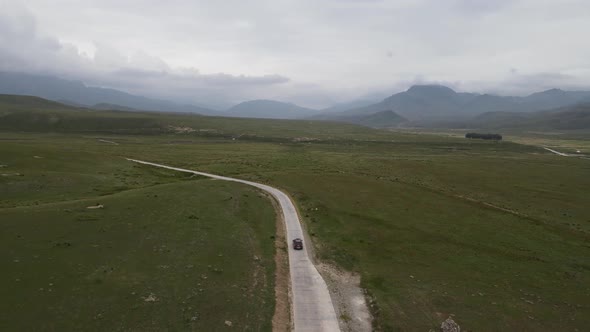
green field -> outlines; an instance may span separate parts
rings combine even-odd
[[[21,324],[96,324],[97,328],[117,328],[114,321],[133,328],[164,327],[176,330],[191,326],[179,312],[186,291],[157,286],[194,287],[204,270],[226,285],[235,282],[239,287],[224,295],[193,298],[192,308],[202,307],[205,300],[238,301],[242,285],[252,285],[253,280],[222,280],[233,276],[231,269],[247,271],[256,267],[249,253],[233,248],[235,241],[225,231],[240,238],[245,226],[256,237],[241,245],[259,249],[263,257],[266,287],[256,287],[255,300],[235,302],[226,309],[199,316],[195,328],[219,329],[230,312],[244,325],[268,327],[272,311],[272,254],[273,214],[270,203],[249,188],[131,165],[123,156],[268,183],[287,191],[295,199],[320,259],[361,274],[363,286],[372,297],[376,328],[385,331],[428,331],[452,314],[465,331],[525,331],[586,330],[590,323],[590,160],[556,156],[536,146],[505,142],[499,143],[428,134],[396,133],[322,122],[208,118],[166,115],[168,121],[182,121],[196,131],[175,134],[164,130],[148,136],[105,130],[41,129],[60,133],[19,133],[7,130],[0,134],[2,172],[25,174],[1,178],[3,241],[7,249],[2,264],[4,283],[15,287],[3,290],[3,323],[7,327],[29,327]],[[76,304],[63,300],[81,312],[68,320],[53,298],[37,302],[19,301],[19,294],[47,294],[48,276],[55,276],[56,264],[66,277],[68,299],[83,293]],[[182,270],[191,259],[200,270],[188,273],[189,277],[157,268],[164,264]],[[209,252],[195,251],[190,242],[202,240],[220,248]],[[33,256],[53,258],[19,271]],[[116,266],[115,271],[93,280],[102,266]],[[161,302],[147,303],[141,299],[151,292],[162,297]],[[161,243],[174,248],[169,254],[150,251]],[[210,220],[211,236],[203,237],[201,220]],[[127,264],[137,270],[123,277],[117,273]],[[89,212],[85,207],[100,201],[106,208]],[[586,146],[585,140],[571,138],[570,146]],[[106,297],[102,306],[93,299],[98,292]],[[144,244],[139,239],[157,235],[158,240]],[[110,319],[109,313],[124,315],[129,320]],[[237,210],[228,210],[238,197],[242,203]],[[223,253],[216,266],[205,260],[218,258],[215,253]],[[221,274],[212,273],[205,264],[224,270]],[[202,209],[198,206],[219,206],[219,211]],[[237,227],[217,229],[225,221]],[[85,268],[67,262],[78,258]],[[178,209],[178,202],[187,202],[185,211]],[[204,292],[218,290],[203,283]],[[115,121],[109,112],[98,115]],[[34,312],[37,320],[23,319]],[[119,145],[100,142],[99,137]],[[161,272],[171,278],[163,282]],[[93,319],[100,312],[105,319]],[[25,284],[25,275],[34,280]],[[151,278],[155,284],[140,281]],[[107,242],[98,249],[91,246]],[[201,219],[187,219],[194,214]]]
[[[2,224],[0,264],[2,289],[0,293],[0,331],[72,331],[76,330],[125,331],[229,330],[224,321],[230,321],[234,329],[255,331],[270,330],[270,322],[274,309],[274,254],[275,214],[269,200],[254,190],[242,185],[196,178],[133,164],[118,157],[95,151],[83,139],[71,137],[55,139],[45,136],[23,141],[13,140],[0,142],[2,173],[17,172],[23,175],[0,177],[0,219]],[[98,204],[104,205],[104,209],[87,209]]]

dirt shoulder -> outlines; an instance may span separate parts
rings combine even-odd
[[[367,305],[366,294],[360,286],[360,275],[353,273],[325,263],[317,263],[316,266],[318,270],[327,282],[331,297],[334,304],[340,327],[343,332],[368,332],[372,331],[372,316]]]

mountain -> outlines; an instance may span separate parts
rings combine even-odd
[[[171,132],[167,123],[172,119],[177,118],[186,119],[190,117],[195,118],[204,118],[197,115],[171,115],[167,117],[151,112],[128,112],[96,110],[88,108],[79,108],[32,96],[16,95],[0,95],[0,130],[34,132],[69,132],[138,133],[150,134]]]
[[[348,102],[344,103],[340,103],[327,108],[321,109],[320,112],[325,113],[343,112],[346,111],[364,107],[373,104],[377,102],[379,100],[371,99],[357,99],[359,100],[355,100]]]
[[[385,110],[374,113],[344,116],[335,117],[330,119],[330,120],[334,121],[350,123],[361,125],[374,128],[393,128],[398,127],[403,124],[407,122],[408,120],[394,112],[390,110]]]
[[[192,105],[182,105],[170,101],[155,99],[133,95],[128,93],[113,89],[86,86],[83,82],[67,80],[50,76],[34,75],[30,74],[6,72],[0,72],[0,94],[25,95],[30,95],[56,101],[60,101],[70,105],[81,105],[88,106],[100,104],[106,104],[117,105],[121,107],[151,111],[196,113],[210,115],[218,115],[221,113],[205,108]]]
[[[99,110],[109,110],[126,111],[130,111],[134,112],[141,111],[134,108],[119,105],[106,103],[101,103],[91,106],[92,109]]]
[[[389,110],[386,110],[357,118],[351,123],[353,123],[375,128],[388,128],[397,127],[402,124],[408,121],[408,120],[394,112]]]
[[[524,112],[490,112],[482,114],[467,122],[463,127],[468,128],[501,129],[536,129],[540,130],[544,129],[555,130],[569,130],[590,129],[590,103],[579,104],[550,110],[522,113]]]
[[[66,109],[71,110],[78,109],[78,107],[54,101],[49,100],[34,96],[20,95],[16,95],[0,94],[0,109],[3,111],[18,109],[19,110],[23,109],[42,110]]]
[[[412,87],[406,91],[401,93],[395,94],[378,103],[354,110],[347,111],[348,114],[366,114],[378,112],[384,110],[391,110],[411,120],[417,120],[425,118],[439,117],[441,118],[462,113],[461,106],[469,102],[474,99],[477,95],[464,93],[460,94],[445,86],[433,85],[418,85]]]
[[[270,100],[251,100],[236,105],[227,110],[224,115],[235,117],[269,118],[280,119],[297,119],[309,117],[317,114],[318,111],[293,104]]]
[[[525,102],[532,110],[551,109],[579,103],[590,102],[590,92],[584,91],[566,91],[558,89],[551,89],[542,92],[534,93],[524,98]]]
[[[415,85],[406,91],[392,95],[378,103],[342,112],[321,114],[320,119],[336,119],[343,116],[366,115],[386,110],[390,110],[414,122],[427,122],[464,119],[488,112],[528,112],[562,107],[590,100],[590,92],[582,91],[566,91],[554,89],[532,94],[525,97],[501,96],[486,94],[464,93],[458,93],[447,87],[439,85]]]
[[[397,127],[402,124],[409,121],[407,119],[392,111],[383,111],[374,113],[367,115],[363,115],[353,116],[349,118],[342,118],[342,122],[348,122],[374,128],[392,128]]]

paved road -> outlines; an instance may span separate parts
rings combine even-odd
[[[289,250],[289,260],[292,294],[292,305],[294,324],[294,331],[340,331],[337,319],[327,286],[325,282],[311,261],[304,242],[304,250],[296,251],[292,249],[292,239],[297,238],[304,239],[299,218],[293,203],[286,194],[275,188],[262,184],[185,169],[173,167],[127,158],[127,160],[147,165],[200,175],[216,179],[237,182],[253,186],[271,194],[279,203],[281,207],[286,227]]]

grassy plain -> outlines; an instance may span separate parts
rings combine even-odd
[[[362,284],[372,297],[377,329],[388,331],[423,331],[438,326],[451,314],[466,331],[527,331],[586,330],[590,323],[590,198],[590,165],[588,160],[556,156],[538,147],[510,142],[495,143],[434,135],[377,131],[356,127],[348,134],[348,125],[294,121],[207,118],[193,117],[184,124],[196,130],[185,134],[165,132],[149,136],[121,135],[120,131],[99,130],[50,135],[5,132],[1,137],[21,140],[1,143],[2,147],[27,145],[32,149],[67,149],[73,151],[91,151],[104,160],[116,160],[116,169],[126,169],[122,157],[141,159],[268,183],[284,189],[294,197],[320,258],[361,274]],[[144,179],[127,180],[110,186],[144,184],[153,176],[169,178],[170,186],[191,184],[169,174],[148,175],[154,170],[141,169]],[[178,191],[177,199],[193,199],[196,205],[207,197],[183,197],[189,191]],[[114,141],[119,145],[99,142],[98,138]],[[20,198],[28,202],[42,199],[43,193],[33,199]]]
[[[410,133],[431,135],[447,137],[463,138],[467,132],[482,132],[501,133],[504,141],[508,141],[526,145],[553,148],[565,153],[578,153],[590,155],[590,130],[571,130],[563,131],[553,130],[549,131],[529,130],[519,130],[513,129],[509,130],[465,129],[439,129],[417,128],[406,128],[402,132]]]
[[[590,218],[588,188],[590,166],[586,160],[558,157],[537,148],[506,142],[501,143],[468,141],[432,136],[393,135],[393,142],[260,143],[195,141],[176,145],[164,141],[160,148],[152,141],[144,152],[140,147],[125,152],[141,158],[269,183],[283,188],[294,196],[317,246],[320,258],[361,273],[363,286],[374,296],[378,325],[383,331],[422,330],[435,327],[451,313],[468,330],[509,330],[548,331],[564,328],[582,330],[589,323],[590,285]],[[177,152],[186,157],[180,161],[174,156]]]
[[[86,330],[115,331],[176,331],[180,330],[213,331],[234,329],[255,331],[270,330],[270,322],[274,309],[274,228],[275,213],[269,200],[246,186],[198,178],[190,178],[183,174],[136,165],[121,158],[94,150],[95,141],[82,138],[46,135],[21,136],[3,135],[0,144],[1,173],[7,175],[0,177],[0,219],[2,224],[0,262],[2,288],[0,292],[0,331],[63,331]],[[100,203],[104,209],[87,209]],[[225,325],[226,320],[232,322],[232,327]]]

